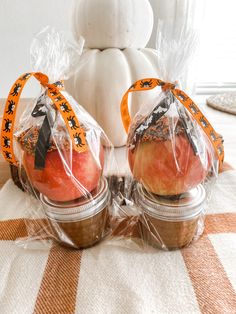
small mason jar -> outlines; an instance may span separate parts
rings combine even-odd
[[[49,222],[56,240],[61,244],[67,246],[79,249],[90,247],[97,243],[101,240],[108,234],[110,229],[109,224],[109,210],[108,208],[110,204],[111,194],[109,190],[107,180],[103,177],[100,181],[98,188],[92,192],[90,197],[82,197],[76,200],[69,202],[54,202],[41,194],[40,198],[44,206],[45,214]]]
[[[154,247],[155,247],[167,250],[172,250],[181,248],[189,245],[195,236],[201,234],[203,230],[203,220],[205,209],[206,192],[203,186],[199,185],[195,188],[183,194],[175,196],[165,197],[159,196],[146,191],[144,187],[140,184],[137,184],[137,188],[135,192],[135,201],[137,206],[142,210],[142,214],[140,216],[140,224],[141,236],[144,241]]]

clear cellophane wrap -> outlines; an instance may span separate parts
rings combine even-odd
[[[173,32],[167,32],[164,23],[158,22],[157,47],[158,53],[157,64],[159,71],[159,78],[142,78],[131,86],[124,96],[121,103],[121,113],[125,129],[128,133],[127,148],[127,157],[130,169],[130,174],[126,179],[123,185],[123,190],[114,201],[115,206],[116,222],[114,226],[120,239],[124,239],[128,235],[130,243],[142,248],[157,248],[167,250],[177,249],[187,246],[194,240],[198,239],[204,230],[204,221],[211,195],[211,190],[223,161],[223,152],[222,138],[213,128],[201,110],[184,91],[180,90],[181,82],[190,66],[196,49],[198,40],[193,30],[188,28],[179,29]],[[144,92],[156,88],[156,100],[152,103],[144,104],[134,117],[130,117],[130,109],[128,105],[128,94],[135,92]]]
[[[25,217],[25,223],[27,231],[27,237],[17,240],[18,244],[26,247],[30,243],[50,243],[54,241],[62,245],[78,249],[90,247],[108,236],[111,232],[110,218],[112,198],[110,190],[110,168],[115,169],[115,163],[112,145],[103,130],[78,102],[65,91],[63,81],[69,77],[79,59],[83,46],[83,39],[78,45],[71,43],[66,34],[47,27],[35,37],[30,50],[31,54],[32,65],[34,72],[24,74],[17,80],[10,91],[7,106],[14,103],[14,106],[9,107],[9,118],[5,117],[12,123],[4,126],[4,132],[5,157],[9,162],[17,165],[22,186],[28,194],[27,199],[29,204]],[[16,124],[12,122],[20,95],[25,83],[32,75],[41,83],[41,90],[39,96],[26,108]],[[14,147],[13,147],[9,136],[12,136]]]

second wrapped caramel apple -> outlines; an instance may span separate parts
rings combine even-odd
[[[128,161],[137,190],[134,194],[134,203],[137,207],[137,211],[141,211],[140,222],[143,241],[159,248],[170,249],[181,248],[191,243],[192,240],[198,238],[203,229],[203,219],[210,197],[211,186],[215,181],[222,166],[224,158],[224,150],[222,138],[215,130],[200,108],[185,92],[187,78],[190,73],[190,62],[194,54],[197,41],[195,30],[185,25],[170,32],[171,27],[164,21],[158,20],[157,39],[156,45],[158,52],[156,61],[160,78],[143,78],[133,83],[122,97],[120,109],[124,127],[128,135],[127,146]],[[128,98],[136,92],[148,95],[143,100],[143,106],[137,111]],[[152,91],[153,99],[149,98]]]

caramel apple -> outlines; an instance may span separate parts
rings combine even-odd
[[[134,177],[138,182],[142,183],[147,190],[158,195],[178,195],[192,189],[201,183],[205,178],[208,172],[209,164],[209,153],[205,150],[205,160],[202,160],[199,155],[195,152],[182,124],[180,119],[174,123],[175,127],[173,133],[171,130],[169,119],[163,116],[155,125],[145,130],[133,147],[128,149],[128,157],[130,168]],[[129,141],[131,141],[132,133],[129,137]]]
[[[61,143],[60,152],[53,142],[50,143],[50,147],[46,153],[45,166],[43,169],[35,169],[35,157],[34,153],[35,149],[35,138],[37,138],[38,129],[32,129],[21,135],[20,142],[24,150],[23,157],[23,165],[25,169],[32,186],[45,196],[54,201],[62,202],[74,200],[89,193],[97,187],[102,173],[104,162],[104,148],[99,143],[100,147],[97,158],[89,148],[84,152],[78,152],[70,148],[68,141]]]

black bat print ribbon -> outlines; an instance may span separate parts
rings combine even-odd
[[[73,149],[78,152],[85,152],[88,148],[84,129],[81,127],[76,115],[71,106],[67,100],[60,91],[63,87],[63,83],[60,81],[53,84],[49,83],[48,77],[44,74],[39,72],[34,72],[30,73],[26,73],[19,77],[13,85],[9,93],[6,103],[3,115],[1,137],[1,147],[5,160],[11,164],[19,165],[14,153],[13,139],[16,114],[21,94],[26,83],[31,77],[35,77],[45,89],[45,97],[49,97],[56,109],[62,117],[73,145]],[[39,133],[39,137],[36,146],[36,167],[41,170],[45,164],[45,153],[48,148],[50,136],[50,123],[49,119],[50,115],[49,111],[46,111],[45,118]],[[39,112],[40,106],[33,111],[32,115],[36,117],[37,115],[44,114]]]

